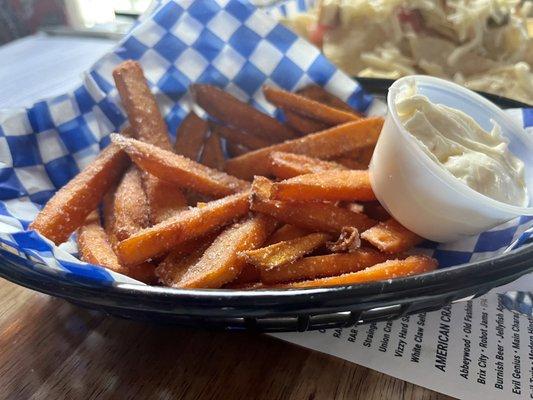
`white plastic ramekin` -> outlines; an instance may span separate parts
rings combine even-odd
[[[387,100],[389,111],[387,115],[369,168],[372,187],[378,199],[394,218],[410,230],[425,238],[439,242],[450,242],[485,231],[493,227],[522,215],[533,215],[532,201],[533,193],[533,138],[527,136],[525,130],[517,124],[503,111],[495,105],[472,91],[448,81],[432,77],[415,75],[402,78],[396,81],[389,89]],[[490,131],[495,121],[501,128],[503,135],[509,139],[509,149],[524,162],[530,202],[528,207],[518,207],[500,202],[474,191],[436,163],[424,152],[415,138],[404,128],[397,114],[395,105],[397,95],[414,81],[418,92],[428,97],[431,101],[461,110],[477,121],[483,129]]]

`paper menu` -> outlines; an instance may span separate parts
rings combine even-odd
[[[439,392],[462,399],[533,399],[533,318],[509,311],[504,306],[502,296],[488,295],[479,299],[453,304],[434,312],[417,314],[392,321],[373,323],[357,327],[301,333],[274,334],[273,336],[302,346],[338,357]]]

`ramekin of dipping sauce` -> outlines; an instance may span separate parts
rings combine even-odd
[[[425,238],[439,242],[451,242],[480,233],[519,216],[533,215],[532,199],[533,195],[533,139],[501,109],[476,93],[456,84],[438,78],[414,75],[399,79],[389,89],[387,100],[389,111],[387,115],[369,168],[371,183],[377,198],[393,217],[410,230]]]

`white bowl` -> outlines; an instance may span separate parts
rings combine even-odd
[[[532,201],[533,185],[533,139],[527,136],[525,130],[514,122],[503,110],[474,92],[451,82],[433,77],[415,75],[402,78],[396,81],[389,89],[387,100],[388,112],[369,168],[372,187],[378,199],[394,218],[410,230],[425,238],[439,242],[450,242],[474,235],[522,215],[533,215]],[[398,116],[395,105],[397,95],[414,81],[419,93],[428,97],[430,101],[461,110],[473,118],[483,129],[490,131],[494,120],[501,128],[502,134],[509,139],[509,150],[524,162],[530,202],[528,207],[519,207],[500,202],[477,192],[466,185],[446,170],[442,168],[425,153],[412,135],[405,129]]]

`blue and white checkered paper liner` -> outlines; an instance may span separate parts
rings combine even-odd
[[[358,84],[336,68],[313,46],[249,3],[239,0],[178,0],[162,2],[145,15],[113,51],[98,61],[86,75],[83,84],[73,92],[36,103],[30,108],[0,113],[0,255],[17,258],[22,264],[39,272],[53,274],[59,279],[70,279],[102,284],[133,281],[128,278],[80,261],[75,256],[77,250],[73,239],[58,247],[34,232],[25,230],[43,204],[62,186],[86,166],[109,141],[109,133],[119,131],[127,121],[112,80],[112,69],[123,60],[134,59],[141,63],[172,135],[191,107],[191,100],[186,90],[191,83],[208,83],[217,85],[261,110],[272,114],[275,109],[265,101],[260,89],[263,84],[277,85],[292,90],[313,83],[323,86],[362,112],[372,113],[381,106],[364,92]],[[521,218],[460,243],[441,245],[428,244],[421,250],[437,257],[443,267],[488,257],[503,252],[513,242],[522,242],[533,233],[528,229],[528,219]],[[515,110],[512,115],[533,132],[533,110]],[[298,7],[307,4],[299,1]]]

